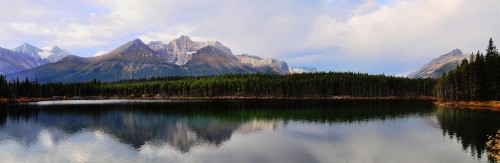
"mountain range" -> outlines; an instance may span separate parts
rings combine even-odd
[[[33,63],[28,66],[15,69],[23,71],[7,74],[8,79],[13,79],[18,78],[23,79],[27,77],[32,80],[35,79],[41,82],[76,82],[89,81],[95,79],[103,81],[115,81],[155,77],[176,76],[202,76],[224,74],[262,73],[277,74],[289,74],[288,65],[284,62],[276,59],[268,58],[262,58],[245,54],[243,55],[234,55],[230,49],[218,41],[197,42],[193,41],[187,35],[173,40],[166,44],[160,41],[153,41],[146,45],[141,40],[137,39],[129,42],[108,53],[92,57],[79,57],[57,47],[53,47],[51,53],[60,55],[46,55],[44,49],[39,49],[33,46],[22,46],[17,48],[10,52],[14,53],[21,56],[32,57]]]
[[[456,49],[452,50],[452,51],[432,60],[428,63],[423,66],[417,71],[409,74],[407,77],[412,78],[438,78],[443,74],[455,69],[462,61],[464,59],[469,59],[467,58],[471,55],[469,54],[464,54],[458,49]]]
[[[316,72],[316,68],[296,68],[288,67],[287,63],[273,58],[262,58],[257,56],[246,54],[234,55],[230,49],[218,41],[195,42],[189,37],[184,35],[167,43],[156,41],[145,44],[139,39],[131,41],[110,52],[90,57],[79,57],[57,46],[41,48],[25,43],[14,49],[0,48],[0,74],[7,74],[8,79],[23,79],[27,77],[32,80],[36,79],[40,82],[79,82],[97,79],[103,81],[111,81],[126,80],[155,77],[178,76],[204,76],[226,74],[262,73],[273,74],[282,74]],[[467,59],[469,55],[462,53],[458,48],[427,63],[417,71],[408,75],[409,78],[438,78],[442,73],[455,69],[463,59]]]

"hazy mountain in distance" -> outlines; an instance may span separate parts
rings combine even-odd
[[[34,58],[29,55],[25,53],[15,52],[8,49],[2,48],[0,48],[0,74],[6,74],[20,71],[24,70],[38,66],[37,62]]]
[[[261,57],[246,54],[242,54],[240,55],[236,55],[236,56],[241,63],[246,64],[256,69],[260,72],[266,73],[283,74],[290,74],[289,69],[287,63],[273,58],[259,58]]]
[[[304,73],[313,73],[317,72],[317,69],[313,67],[291,67],[290,66],[289,71],[291,74]]]
[[[455,69],[458,65],[460,65],[463,59],[467,59],[471,55],[465,54],[464,54],[458,49],[457,49],[452,50],[452,51],[432,60],[428,63],[426,64],[417,71],[410,74],[406,77],[413,78],[438,78],[443,74],[441,73],[446,73],[450,71]]]
[[[0,74],[5,74],[17,72],[28,69],[43,65],[61,60],[64,57],[71,54],[69,52],[56,46],[41,49],[27,43],[24,43],[18,47],[11,50],[3,48],[0,48]]]

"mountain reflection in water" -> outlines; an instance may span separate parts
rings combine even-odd
[[[463,148],[457,152],[470,150],[480,161],[485,151],[485,145],[489,132],[495,133],[500,124],[498,120],[499,114],[494,112],[469,113],[463,110],[436,109],[430,101],[366,100],[362,101],[356,100],[245,100],[243,101],[174,101],[152,102],[148,101],[104,104],[74,104],[54,105],[49,104],[11,105],[2,107],[0,111],[0,161],[45,162],[138,162],[197,162],[201,158],[205,162],[233,162],[243,160],[254,162],[323,162],[334,158],[343,161],[339,151],[328,154],[337,148],[344,146],[343,142],[363,134],[377,134],[362,139],[367,139],[364,148],[370,149],[370,139],[377,137],[387,137],[389,142],[406,142],[412,127],[418,124],[427,131],[449,136],[460,141]],[[367,162],[370,157],[363,158],[359,154],[347,154],[343,160],[350,162]],[[414,159],[407,159],[407,162],[430,161],[417,158],[418,154],[410,151],[399,155],[416,155]],[[374,157],[387,155],[385,162],[396,158],[388,153],[373,153]],[[443,159],[447,161],[456,160],[460,162],[461,157]],[[266,151],[260,146],[277,145],[268,147],[270,151]],[[310,146],[310,150],[302,149],[304,147]],[[431,127],[424,126],[430,122]],[[366,140],[355,140],[360,143]],[[444,145],[451,148],[452,144]],[[275,151],[283,148],[288,150]]]

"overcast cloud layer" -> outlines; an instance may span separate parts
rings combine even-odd
[[[479,50],[484,51],[487,41],[491,37],[500,43],[500,1],[496,0],[315,0],[308,1],[300,0],[277,1],[261,0],[185,0],[179,1],[157,0],[140,1],[126,0],[53,1],[49,0],[27,1],[23,0],[15,1],[0,0],[0,39],[0,47],[13,48],[25,42],[40,46],[58,45],[80,56],[92,56],[100,51],[109,51],[118,46],[138,37],[145,42],[156,40],[167,42],[182,35],[190,35],[195,41],[218,40],[233,49],[234,53],[247,53],[264,57],[273,57],[286,61],[292,66],[310,66],[326,71],[356,71],[372,73],[405,74],[418,68],[433,58],[457,48],[468,53]]]

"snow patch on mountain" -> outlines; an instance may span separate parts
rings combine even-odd
[[[105,54],[109,52],[105,51],[99,51],[93,56],[100,56]]]
[[[52,54],[51,49],[52,51],[51,47],[45,47],[40,49],[42,49],[42,51],[37,54],[40,56],[40,58],[44,59],[49,58]]]

